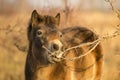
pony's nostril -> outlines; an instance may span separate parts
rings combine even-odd
[[[53,44],[52,47],[54,51],[55,49],[55,51],[59,50],[59,46],[57,44]]]

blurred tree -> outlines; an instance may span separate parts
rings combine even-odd
[[[67,24],[68,22],[68,18],[73,9],[74,8],[70,8],[69,0],[63,0],[64,4],[64,8],[63,12],[65,12],[65,20]]]
[[[1,14],[4,8],[4,2],[5,4],[4,0],[0,0],[0,12]]]
[[[64,11],[66,16],[66,22],[68,19],[69,13],[73,11],[73,7],[75,11],[76,6],[77,7],[79,7],[79,9],[88,10],[103,10],[110,9],[107,7],[110,7],[109,4],[106,3],[105,0],[0,0],[0,13],[8,13],[6,14],[15,13],[20,11],[22,12],[33,9],[42,9],[47,11],[47,10],[51,11],[51,9],[63,9],[64,7]],[[119,8],[120,10],[120,0],[114,0],[115,3],[113,4],[117,7],[115,8]]]

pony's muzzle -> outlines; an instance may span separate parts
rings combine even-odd
[[[51,51],[53,52],[57,52],[58,53],[59,51],[60,53],[63,47],[63,45],[59,40],[55,39],[57,40],[53,40],[51,43]]]

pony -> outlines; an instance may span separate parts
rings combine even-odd
[[[29,47],[27,56],[26,60],[25,69],[25,80],[101,80],[102,70],[103,61],[103,57],[102,48],[100,44],[97,45],[96,48],[87,55],[81,58],[76,59],[72,61],[71,61],[66,58],[71,58],[78,57],[83,54],[90,49],[91,46],[95,46],[93,45],[84,46],[69,50],[70,51],[66,51],[67,49],[78,45],[83,43],[90,42],[94,41],[98,39],[98,36],[90,30],[86,28],[78,26],[75,26],[63,29],[59,29],[60,19],[60,13],[59,13],[54,17],[55,16],[44,15],[40,15],[35,9],[32,13],[29,25],[27,31],[27,35],[29,43]]]

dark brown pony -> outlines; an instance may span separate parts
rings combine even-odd
[[[68,58],[78,57],[79,56],[83,54],[90,49],[91,46],[86,46],[74,49],[71,50],[64,53],[65,49],[78,45],[82,43],[91,42],[97,39],[98,39],[97,35],[95,34],[91,31],[85,28],[81,27],[74,27],[68,28],[61,30],[58,29],[59,24],[60,20],[60,14],[58,13],[55,17],[49,16],[43,15],[45,16],[39,15],[35,9],[32,13],[30,22],[28,28],[28,32],[29,48],[27,57],[26,61],[25,72],[25,80],[100,80],[102,72],[101,72],[103,60],[103,56],[101,48],[101,46],[99,45],[89,54],[79,59],[77,59],[73,61],[65,60]],[[61,57],[60,54],[63,53],[63,54]]]

